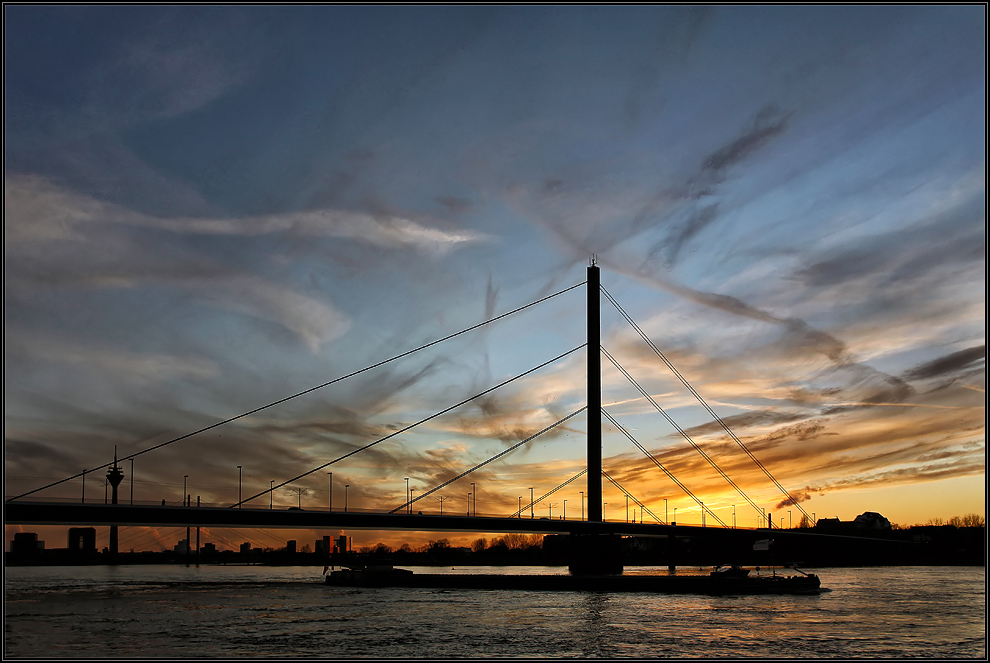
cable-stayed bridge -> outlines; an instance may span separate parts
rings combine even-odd
[[[738,536],[734,505],[732,521],[727,522],[710,508],[602,405],[602,366],[605,361],[619,371],[650,406],[656,410],[739,497],[740,506],[748,505],[756,511],[760,526],[775,527],[772,519],[670,415],[601,342],[601,301],[606,299],[688,391],[782,496],[811,522],[812,518],[764,465],[731,430],[606,289],[600,285],[600,270],[593,259],[587,271],[587,280],[466,329],[285,398],[125,456],[27,492],[6,499],[5,522],[11,524],[111,526],[111,551],[115,553],[117,526],[234,527],[276,529],[352,529],[467,532],[521,532],[658,536],[673,535]],[[587,295],[587,341],[526,371],[327,462],[242,499],[238,487],[238,501],[225,506],[194,504],[190,495],[184,495],[182,506],[137,504],[121,504],[117,489],[123,478],[122,463],[253,414],[439,344],[484,325],[488,325],[583,286]],[[346,499],[343,508],[276,510],[271,500],[268,508],[257,508],[257,500],[274,495],[274,491],[321,471],[342,466],[351,458],[582,350],[587,352],[587,404],[452,478],[415,495],[406,487],[406,500],[387,511],[348,510]],[[468,494],[467,510],[444,514],[442,496],[440,514],[421,515],[422,502],[456,481],[469,480],[473,472],[494,463],[582,413],[587,421],[586,467],[552,489],[524,502],[521,496],[515,513],[478,515]],[[702,512],[702,526],[685,526],[668,521],[666,506],[648,505],[602,468],[602,430],[605,419],[646,457],[661,475],[673,483]],[[576,482],[583,487],[579,519],[572,505],[571,514],[536,518],[535,509],[561,489]],[[114,494],[99,505],[85,500],[85,476],[104,471]],[[83,481],[83,498],[77,503],[42,499],[40,492],[78,479]],[[625,518],[606,518],[602,487],[606,481],[623,494],[626,502]],[[629,522],[628,511],[630,503],[640,516]]]

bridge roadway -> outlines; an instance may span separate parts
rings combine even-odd
[[[308,529],[312,530],[341,529],[498,533],[530,533],[617,534],[641,536],[708,536],[733,533],[751,537],[758,531],[761,537],[768,535],[768,530],[705,528],[695,526],[630,523],[618,521],[596,522],[523,517],[519,518],[454,515],[421,515],[332,511],[280,510],[249,508],[128,505],[13,501],[4,503],[5,524],[89,526],[146,526],[289,529]]]

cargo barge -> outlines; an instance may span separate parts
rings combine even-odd
[[[540,575],[446,574],[414,573],[408,570],[388,567],[362,568],[334,570],[325,575],[325,584],[337,587],[387,588],[422,588],[488,590],[631,592],[667,594],[744,595],[777,594],[818,594],[821,590],[821,580],[816,574],[750,576],[748,571],[740,570],[733,572],[715,571],[707,575]]]

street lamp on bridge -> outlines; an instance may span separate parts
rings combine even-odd
[[[406,513],[409,514],[411,510],[410,497],[409,478],[404,478],[405,482],[406,492]]]
[[[668,502],[667,498],[663,498],[663,500],[665,504],[665,516],[664,521],[669,524],[668,513]]]
[[[345,485],[345,505],[344,512],[346,513],[348,509],[348,492],[349,484]]]
[[[732,505],[733,511],[733,529],[737,528],[736,527],[736,505],[734,504]]]
[[[477,515],[476,510],[476,502],[477,496],[475,484],[473,481],[471,484],[472,490],[470,494],[473,496],[473,510],[469,502],[469,514],[467,515],[472,515],[472,510],[475,517]]]
[[[182,500],[183,506],[186,506],[187,500],[186,496],[187,490],[187,481],[188,475],[184,475]]]
[[[468,491],[467,496],[466,509],[467,507],[466,515],[469,516],[471,515],[471,497],[472,493]]]
[[[567,500],[565,498],[563,501],[563,512],[562,519],[566,521],[566,504]]]

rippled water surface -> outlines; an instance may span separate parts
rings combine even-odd
[[[333,658],[616,657],[923,658],[986,658],[985,568],[981,567],[817,569],[828,591],[816,596],[759,596],[717,597],[608,593],[398,589],[346,589],[323,586],[319,570],[309,567],[215,566],[126,566],[5,568],[5,657],[328,657]],[[445,572],[526,573],[562,573],[567,569],[539,567],[473,567]],[[627,572],[662,572],[640,566]]]

